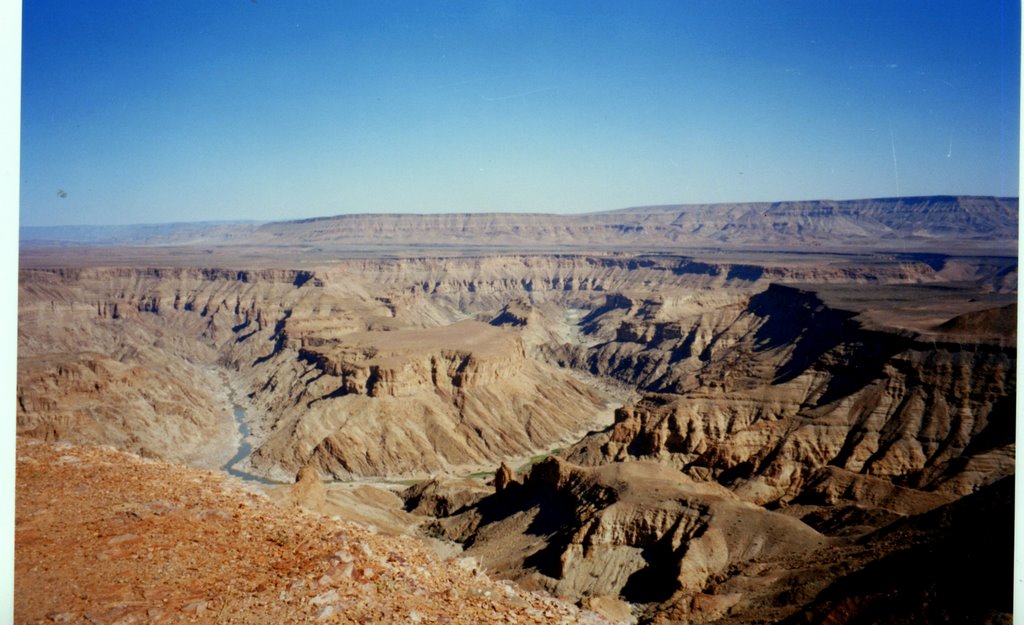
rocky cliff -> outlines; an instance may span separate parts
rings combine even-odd
[[[961,496],[1012,472],[1016,349],[997,344],[922,340],[912,335],[863,330],[850,313],[829,308],[811,292],[775,285],[739,303],[725,303],[679,321],[664,323],[640,306],[612,308],[587,320],[594,334],[609,334],[614,326],[616,339],[574,351],[577,365],[608,372],[654,393],[638,404],[618,410],[614,426],[581,442],[568,455],[580,463],[595,464],[628,458],[658,458],[702,478],[720,480],[756,502],[789,501],[800,494],[804,477],[819,467],[830,466],[857,474],[883,476],[897,483]]]
[[[485,464],[570,442],[567,437],[605,420],[605,398],[570,375],[529,358],[517,333],[474,321],[450,325],[462,313],[441,302],[388,285],[371,294],[372,276],[353,275],[354,268],[328,271],[323,278],[311,271],[231,271],[219,269],[96,269],[23,272],[22,287],[18,421],[20,433],[70,440],[113,443],[161,457],[183,458],[209,443],[212,424],[220,428],[223,450],[231,431],[226,395],[233,391],[251,410],[257,450],[253,457],[256,469],[289,477],[312,460],[337,476],[414,473]],[[82,367],[90,370],[80,385]]]
[[[740,500],[729,490],[712,483],[694,481],[662,464],[647,462],[622,462],[587,468],[550,458],[534,466],[522,483],[513,483],[489,499],[478,502],[472,510],[442,520],[437,526],[455,540],[470,543],[467,551],[501,574],[524,576],[556,593],[570,597],[611,596],[637,603],[662,602],[677,592],[691,594],[704,588],[710,579],[738,562],[814,548],[824,543],[824,537],[800,521]]]
[[[605,398],[570,375],[527,358],[522,340],[513,332],[475,321],[465,321],[438,328],[356,332],[325,342],[307,340],[297,355],[305,368],[290,390],[263,394],[267,412],[276,416],[270,432],[253,457],[254,466],[288,468],[312,461],[333,476],[417,474],[488,466],[499,458],[524,456],[572,440],[571,436],[597,424],[605,411]]]
[[[1012,477],[1004,478],[954,502],[917,500],[918,511],[878,516],[857,507],[845,508],[845,531],[825,536],[797,518],[808,506],[772,511],[745,502],[716,484],[691,480],[660,463],[627,461],[587,469],[553,458],[538,464],[520,480],[472,505],[441,514],[431,530],[461,541],[485,566],[528,587],[539,586],[607,609],[627,599],[638,622],[665,625],[681,623],[785,623],[936,622],[954,619],[977,622],[1005,623],[1011,610]],[[820,515],[809,514],[805,519],[828,531]],[[914,496],[889,492],[902,503],[914,502]]]

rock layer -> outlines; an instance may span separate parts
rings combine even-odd
[[[867,475],[884,476],[896,483],[961,496],[1012,472],[1016,349],[988,343],[937,343],[908,335],[863,330],[850,313],[831,309],[811,293],[775,285],[742,304],[729,304],[667,324],[635,304],[624,307],[607,306],[587,321],[596,335],[615,327],[615,340],[575,350],[573,361],[659,392],[617,412],[615,426],[578,444],[567,457],[589,465],[633,457],[663,460],[695,477],[716,479],[756,502],[786,502],[799,494],[806,472],[828,465]],[[972,458],[988,469],[976,471]]]
[[[740,500],[727,489],[712,483],[694,482],[673,469],[657,463],[623,462],[585,469],[551,457],[533,467],[521,484],[517,483],[476,504],[475,508],[440,521],[439,527],[451,537],[471,545],[466,551],[500,574],[523,575],[563,596],[611,596],[642,603],[668,600],[675,592],[695,593],[732,564],[754,558],[813,549],[825,541],[819,533],[799,521]],[[521,560],[509,554],[527,554]]]

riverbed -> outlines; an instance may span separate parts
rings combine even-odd
[[[248,440],[250,432],[245,420],[245,409],[240,405],[233,403],[234,418],[240,435],[240,443],[234,456],[221,468],[231,475],[247,481],[256,482],[267,485],[279,485],[283,483],[275,481],[237,469],[235,465],[250,455],[252,447]]]

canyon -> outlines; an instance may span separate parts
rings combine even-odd
[[[17,415],[19,462],[52,463],[55,450],[113,448],[143,459],[110,463],[171,463],[174,471],[215,470],[229,463],[241,440],[232,412],[240,407],[251,452],[233,467],[267,482],[243,484],[285,511],[269,514],[284,529],[298,508],[376,528],[375,541],[419,539],[443,555],[436,569],[472,561],[484,573],[604,615],[572,616],[633,623],[880,622],[1010,622],[1016,393],[1017,201],[1009,198],[942,197],[645,208],[577,216],[489,215],[361,215],[290,222],[23,232],[19,281]],[[60,582],[28,574],[29,542],[19,520],[17,580],[26,594]],[[19,518],[29,519],[36,502],[19,472]],[[84,613],[25,601],[22,614]],[[345,611],[322,608],[301,618],[346,621]],[[55,498],[89,497],[84,481],[79,492],[64,488]],[[51,469],[78,480],[69,461]]]

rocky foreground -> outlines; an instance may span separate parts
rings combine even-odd
[[[17,457],[15,623],[229,623],[262,624],[299,623],[610,623],[602,617],[544,595],[527,592],[508,582],[494,581],[477,571],[471,559],[444,562],[412,538],[379,535],[371,528],[278,506],[222,474],[148,460],[108,448],[55,444],[19,439]]]

